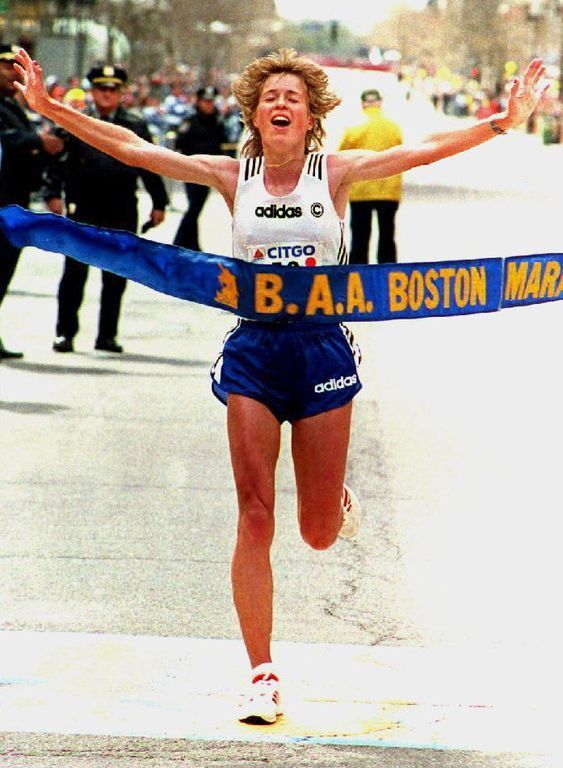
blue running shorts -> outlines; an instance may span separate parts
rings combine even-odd
[[[240,394],[256,400],[267,406],[280,423],[286,421],[292,422],[342,406],[351,400],[362,387],[357,370],[361,355],[350,331],[343,324],[317,325],[310,323],[275,323],[241,320],[225,337],[223,349],[211,371],[213,394],[226,405],[228,394]]]

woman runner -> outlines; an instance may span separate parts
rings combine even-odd
[[[379,152],[364,150],[321,154],[324,118],[341,100],[329,90],[327,76],[320,66],[288,49],[252,61],[232,88],[249,134],[240,160],[225,156],[185,155],[147,142],[123,128],[82,114],[48,96],[40,67],[23,49],[16,55],[21,82],[17,85],[31,108],[86,142],[125,163],[178,180],[213,187],[223,196],[233,216],[233,256],[250,261],[327,266],[347,263],[343,224],[351,183],[391,176],[468,150],[527,121],[545,89],[543,61],[535,58],[511,87],[505,111],[469,126],[433,135],[415,146],[404,144]],[[270,553],[274,532],[275,469],[280,448],[281,422],[290,421],[300,531],[304,541],[317,550],[329,549],[339,534],[349,538],[357,532],[360,514],[358,499],[344,483],[353,399],[361,386],[357,372],[358,354],[349,332],[339,322],[332,325],[292,321],[266,323],[241,320],[226,338],[221,355],[213,368],[212,391],[226,404],[229,446],[238,500],[238,532],[232,563],[233,596],[251,669],[250,685],[238,718],[246,722],[273,723],[282,711],[278,678],[271,657],[273,586]]]

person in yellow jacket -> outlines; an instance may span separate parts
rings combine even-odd
[[[369,264],[368,251],[372,226],[372,214],[375,209],[378,215],[379,235],[377,254],[377,263],[395,263],[397,259],[397,252],[395,240],[395,219],[402,194],[402,177],[400,174],[388,178],[352,183],[349,197],[351,238],[350,264]],[[361,93],[362,105],[365,115],[363,122],[347,129],[340,143],[339,150],[356,149],[368,149],[380,151],[403,143],[401,127],[383,114],[381,107],[382,99],[379,90],[371,89]]]

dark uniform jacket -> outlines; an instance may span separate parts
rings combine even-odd
[[[216,112],[210,115],[205,115],[197,111],[191,118],[180,126],[175,146],[177,150],[186,155],[201,154],[219,155],[223,152],[221,145],[227,142],[225,127]]]
[[[136,231],[138,222],[137,197],[138,179],[141,178],[156,210],[164,210],[169,200],[162,178],[155,173],[126,165],[65,132],[60,132],[65,144],[65,150],[60,156],[49,163],[44,174],[43,196],[46,201],[55,197],[64,197],[69,218],[98,226]],[[153,141],[144,120],[119,106],[111,122],[129,129],[147,141]]]
[[[17,204],[24,207],[28,206],[31,191],[39,189],[41,185],[42,172],[48,157],[43,148],[42,140],[24,110],[15,99],[5,96],[0,96],[0,141],[2,148],[2,160],[0,170],[0,205]]]

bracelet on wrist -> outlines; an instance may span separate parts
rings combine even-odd
[[[489,125],[493,131],[495,133],[499,135],[504,135],[508,132],[502,128],[497,121],[493,118],[494,119],[489,120]]]

